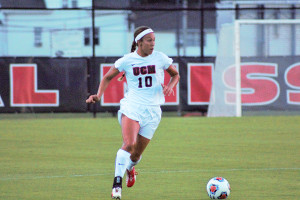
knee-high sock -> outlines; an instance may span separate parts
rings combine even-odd
[[[131,153],[130,155],[130,153],[122,149],[119,149],[117,153],[116,159],[115,162],[115,177],[119,176],[122,177],[124,176],[126,169],[126,168],[128,165],[130,158]]]
[[[127,166],[127,170],[131,171],[134,165],[135,166],[136,165],[141,161],[142,157],[141,155],[140,158],[138,161],[134,162],[129,158],[129,162]]]

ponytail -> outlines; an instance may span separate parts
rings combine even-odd
[[[137,45],[135,41],[133,41],[132,44],[131,48],[131,52],[134,52],[136,49],[136,45]]]
[[[132,43],[131,50],[131,52],[134,52],[136,49],[137,44],[134,40]],[[118,81],[122,81],[125,76],[125,73],[123,73],[121,77],[118,78]]]

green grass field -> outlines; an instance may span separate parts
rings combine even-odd
[[[139,173],[136,184],[133,188],[126,188],[124,180],[123,185],[122,200],[193,200],[209,200],[206,191],[206,184],[209,179],[216,176],[223,176],[230,182],[232,190],[229,199],[234,200],[259,200],[266,199],[279,200],[300,198],[300,116],[271,117],[214,118],[196,117],[187,118],[181,117],[164,117],[153,139],[143,155],[142,161],[136,168]],[[114,172],[114,162],[117,151],[122,143],[121,130],[116,118],[81,118],[5,119],[0,119],[0,200],[22,200],[67,200],[76,199],[81,200],[96,199],[101,200],[110,199],[110,195]]]

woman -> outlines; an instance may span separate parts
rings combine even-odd
[[[160,105],[165,102],[164,95],[171,95],[180,78],[177,70],[171,65],[173,60],[160,52],[154,51],[155,41],[155,36],[153,30],[145,26],[136,29],[134,33],[134,40],[132,44],[131,53],[125,55],[116,61],[114,65],[104,76],[99,85],[98,93],[89,97],[85,103],[93,103],[98,102],[112,79],[121,72],[123,72],[122,78],[126,76],[128,87],[127,91],[120,103],[120,109],[118,112],[118,119],[122,128],[123,144],[117,153],[115,165],[115,176],[113,184],[112,195],[112,199],[121,199],[122,179],[126,170],[127,174],[126,181],[128,187],[132,187],[135,182],[136,174],[134,166],[140,162],[141,156],[154,134],[161,120],[161,110]],[[163,85],[164,81],[164,69],[171,75],[170,81],[167,85]]]

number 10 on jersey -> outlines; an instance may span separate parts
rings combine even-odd
[[[139,77],[138,79],[139,83],[138,88],[149,87],[153,86],[152,85],[152,77],[150,76],[147,76],[143,77]]]

